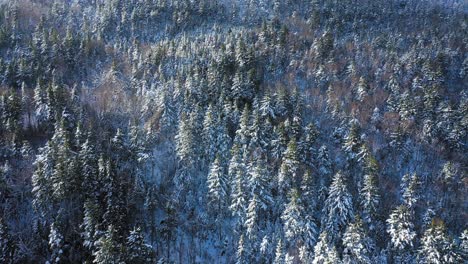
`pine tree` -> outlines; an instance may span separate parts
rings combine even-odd
[[[44,216],[48,213],[52,205],[52,200],[51,193],[53,193],[52,185],[50,179],[52,175],[54,167],[53,150],[51,146],[51,142],[49,140],[44,147],[39,149],[39,154],[38,154],[34,163],[35,170],[32,176],[32,181],[33,205],[35,209],[39,210],[39,213]]]
[[[107,230],[105,235],[100,238],[97,243],[97,248],[95,252],[93,252],[94,259],[93,263],[98,264],[109,264],[120,263],[122,260],[122,246],[118,242],[118,236],[116,231],[112,225],[110,225]]]
[[[312,162],[312,154],[313,154],[315,150],[313,147],[314,144],[317,140],[319,133],[316,127],[313,123],[311,123],[306,126],[303,134],[299,143],[299,148],[301,155],[302,159],[301,161],[307,164],[311,164]]]
[[[257,240],[258,230],[258,213],[259,201],[258,197],[255,193],[250,200],[247,209],[245,227],[246,225],[246,233],[250,241],[255,241]]]
[[[345,140],[343,148],[346,153],[347,153],[350,160],[354,160],[359,152],[362,143],[361,138],[361,129],[359,124],[357,120],[353,119],[350,123],[350,128]]]
[[[225,174],[224,169],[221,165],[219,156],[217,156],[212,164],[211,164],[209,173],[207,178],[208,194],[208,199],[210,204],[216,209],[218,213],[222,212],[221,208],[223,207],[226,201],[227,195],[227,183]]]
[[[298,244],[302,244],[306,246],[311,251],[316,241],[316,237],[318,229],[316,225],[308,214],[303,206],[302,201],[299,197],[299,193],[296,189],[292,189],[289,195],[289,202],[286,207],[281,217],[284,225],[284,230],[286,239],[288,239],[289,244],[293,246],[297,246]]]
[[[0,217],[0,262],[3,263],[9,264],[10,263],[16,263],[15,257],[16,247],[14,240],[9,233],[9,230],[7,225],[2,217]]]
[[[274,203],[271,191],[272,185],[270,175],[266,167],[266,161],[261,157],[256,160],[255,165],[250,166],[249,176],[250,176],[247,182],[247,188],[249,189],[251,197],[257,196],[259,208],[264,212],[268,212],[268,211]]]
[[[325,202],[324,209],[323,207],[322,225],[328,233],[328,235],[333,242],[340,238],[342,233],[348,224],[353,220],[354,216],[354,212],[352,199],[352,195],[350,194],[346,185],[344,177],[340,171],[334,177],[332,183],[330,187],[328,196]]]
[[[216,145],[217,130],[217,126],[213,111],[213,106],[211,103],[206,111],[203,123],[203,140],[205,148],[205,156],[208,163],[209,163],[215,159],[216,151],[217,143]]]
[[[132,230],[127,238],[126,245],[126,263],[142,264],[152,262],[154,261],[153,256],[152,247],[146,244],[140,228],[136,228]]]
[[[412,221],[412,217],[410,212],[407,206],[401,205],[392,211],[387,222],[387,232],[389,233],[391,240],[391,244],[394,249],[401,252],[405,250],[412,250],[414,240],[416,236],[414,229],[414,225]]]
[[[343,236],[343,244],[344,248],[343,253],[343,263],[371,263],[372,255],[374,251],[374,244],[371,239],[367,235],[362,222],[360,218],[357,218],[355,222],[350,224],[346,230]]]
[[[367,82],[365,78],[364,77],[360,77],[359,81],[356,88],[356,99],[361,102],[365,99],[368,94],[369,90],[369,87]]]
[[[194,158],[195,153],[194,148],[194,140],[192,132],[192,129],[189,118],[185,113],[182,113],[179,123],[178,131],[175,138],[176,142],[176,147],[177,155],[179,159],[183,164],[187,164],[189,167],[194,162],[195,156]]]
[[[238,244],[236,254],[236,264],[245,264],[249,263],[248,259],[249,253],[248,247],[246,246],[246,242],[243,234],[241,234]]]
[[[50,263],[56,264],[61,263],[65,263],[67,262],[64,256],[64,238],[56,223],[52,223],[50,227],[49,240],[49,245],[51,252]]]
[[[282,192],[286,192],[291,187],[292,183],[296,181],[299,176],[300,163],[298,157],[297,146],[295,138],[292,138],[289,143],[287,148],[283,155],[283,157],[281,165],[278,176],[278,183],[279,187]]]
[[[106,164],[105,186],[104,186],[106,194],[105,196],[106,210],[103,217],[104,223],[108,226],[112,226],[113,235],[118,235],[118,238],[123,239],[122,237],[127,229],[127,209],[126,198],[125,198],[127,190],[125,190],[123,184],[122,179],[119,178],[111,161],[107,161]]]
[[[284,264],[285,262],[285,251],[282,239],[280,238],[279,238],[277,243],[275,253],[275,257],[273,263],[276,264]]]
[[[239,223],[243,223],[243,221],[245,214],[245,205],[247,202],[247,192],[246,171],[245,158],[241,149],[238,144],[234,144],[231,151],[232,153],[232,157],[229,165],[229,169],[228,173],[231,180],[232,184],[231,200],[230,209],[233,215],[237,216]]]
[[[418,260],[422,263],[434,264],[451,263],[462,263],[463,261],[461,257],[457,252],[455,244],[451,238],[446,234],[446,229],[444,224],[441,220],[434,219],[432,223],[429,227],[425,232],[421,240],[421,247],[419,250]]]
[[[338,253],[336,249],[330,241],[328,235],[326,231],[325,231],[320,234],[318,242],[315,246],[314,249],[314,257],[312,263],[313,264],[338,264],[342,262],[339,258]]]
[[[312,172],[310,170],[306,170],[303,175],[302,178],[301,186],[300,187],[302,195],[301,196],[301,200],[307,212],[315,213],[317,205],[318,205],[318,190],[316,180],[316,178],[312,176]]]
[[[86,197],[94,197],[94,198],[98,196],[99,188],[99,174],[98,169],[99,171],[98,159],[95,147],[93,143],[90,135],[89,134],[86,140],[82,145],[81,149],[78,155],[81,165],[81,171],[83,179],[83,189],[86,193]]]
[[[99,228],[100,222],[100,209],[98,204],[94,201],[90,200],[86,200],[84,204],[84,214],[83,221],[81,225],[82,232],[81,235],[83,239],[83,246],[88,250],[92,252],[95,250],[96,243],[100,236],[100,232]]]
[[[415,173],[410,177],[409,175],[405,175],[404,179],[407,179],[407,183],[403,182],[403,193],[402,195],[404,203],[406,204],[409,209],[414,209],[414,208],[419,200],[420,196],[420,184],[419,177]]]
[[[362,210],[363,218],[364,222],[368,225],[370,230],[373,230],[375,227],[375,221],[377,221],[380,201],[380,196],[377,184],[377,180],[375,174],[365,174],[364,177],[363,186],[360,192],[360,203]]]

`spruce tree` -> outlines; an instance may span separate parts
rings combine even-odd
[[[153,256],[152,247],[146,244],[141,230],[140,228],[136,228],[132,230],[127,238],[126,245],[126,263],[142,264],[149,263],[154,261]]]
[[[435,264],[450,263],[460,263],[464,261],[457,251],[456,246],[454,242],[447,234],[445,224],[440,220],[434,219],[431,224],[425,232],[421,240],[421,246],[418,253],[418,258],[421,263]]]
[[[334,177],[331,186],[330,185],[328,196],[325,202],[324,209],[323,207],[322,225],[326,230],[331,241],[334,242],[339,238],[340,238],[346,227],[354,218],[354,211],[352,197],[351,193],[348,190],[343,174],[339,171]]]
[[[3,263],[9,264],[10,263],[16,263],[17,260],[15,259],[16,245],[14,239],[11,237],[9,229],[7,225],[4,220],[4,218],[0,217],[0,262]]]
[[[350,224],[346,230],[343,236],[343,248],[344,246],[343,255],[343,263],[370,263],[371,261],[375,246],[371,239],[367,235],[362,222],[360,218],[356,218],[355,222]]]

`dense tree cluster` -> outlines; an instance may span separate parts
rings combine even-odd
[[[468,73],[466,7],[463,1],[391,1],[265,0],[261,1],[167,0],[18,0],[0,2],[0,263],[318,263],[462,263],[468,259],[467,190]]]

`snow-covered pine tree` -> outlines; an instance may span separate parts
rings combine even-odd
[[[14,239],[11,237],[9,229],[6,223],[5,222],[3,217],[0,217],[0,262],[3,263],[16,263],[17,260],[15,258],[16,245]]]
[[[445,224],[439,219],[433,219],[432,223],[424,233],[423,237],[421,239],[421,246],[418,252],[418,259],[420,263],[437,264],[444,264],[461,263],[464,261],[457,251],[456,246],[452,238],[447,235]]]
[[[339,171],[334,177],[331,186],[330,185],[328,196],[325,202],[322,214],[322,226],[327,232],[331,242],[335,242],[339,239],[347,226],[354,218],[354,212],[352,196],[347,187],[343,173]]]
[[[118,243],[118,236],[116,231],[111,224],[107,229],[105,235],[100,238],[97,242],[96,249],[93,253],[94,259],[93,263],[98,264],[105,264],[120,263],[124,260],[122,256],[124,246]]]
[[[364,222],[368,225],[370,230],[374,230],[376,222],[378,218],[380,200],[380,196],[377,183],[377,177],[373,174],[365,174],[364,176],[363,185],[360,191],[360,204],[362,209],[362,213]]]
[[[279,170],[278,177],[278,183],[279,189],[285,196],[292,185],[292,183],[296,181],[299,176],[300,164],[298,157],[298,152],[296,140],[295,138],[291,138],[289,142],[286,150],[283,155],[281,166]]]
[[[209,202],[216,210],[219,215],[222,211],[222,207],[225,205],[227,196],[227,182],[225,173],[225,169],[222,166],[219,155],[217,155],[215,159],[211,165],[210,164],[210,169],[207,177],[208,197]]]
[[[402,187],[403,187],[402,192],[403,201],[407,206],[409,209],[413,210],[420,198],[420,184],[421,184],[418,176],[415,172],[411,176],[407,175],[404,176],[402,182],[403,180]]]
[[[141,229],[138,227],[131,230],[126,242],[126,263],[138,264],[153,263],[154,261],[153,250],[151,246],[145,243],[145,240],[142,233]]]
[[[56,222],[54,222],[50,225],[49,242],[49,246],[51,253],[49,263],[53,264],[66,263],[67,263],[67,261],[64,255],[65,254],[64,249],[64,242],[65,244],[64,238]]]
[[[284,264],[285,262],[285,250],[283,242],[284,241],[280,238],[279,238],[276,245],[275,255],[274,259],[273,264]]]
[[[343,236],[343,262],[352,264],[363,263],[371,263],[372,257],[374,251],[375,245],[371,239],[366,233],[361,218],[357,217],[354,223],[351,223],[346,230]]]
[[[395,250],[397,255],[400,259],[411,258],[414,242],[416,235],[413,222],[412,215],[410,211],[406,205],[400,205],[395,209],[391,212],[389,217],[387,220],[387,231],[390,236],[391,240],[391,247]]]
[[[330,242],[327,231],[323,231],[320,235],[317,243],[314,248],[314,257],[312,263],[313,264],[340,264],[341,262],[337,251],[335,247],[332,242]]]

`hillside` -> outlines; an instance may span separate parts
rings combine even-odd
[[[468,134],[468,7],[465,1],[381,0],[260,0],[17,0],[0,2],[0,263],[324,263],[464,263],[468,261]]]

